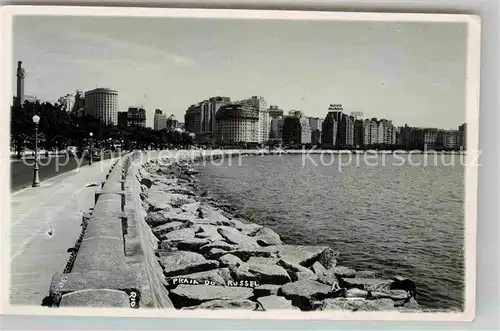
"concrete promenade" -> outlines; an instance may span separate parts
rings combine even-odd
[[[95,191],[100,190],[100,185],[91,185],[103,181],[107,172],[116,159],[93,163],[95,164],[76,169],[42,182],[40,187],[23,189],[11,195],[11,226],[3,238],[11,241],[10,280],[10,296],[11,304],[40,305],[48,292],[52,277],[57,272],[61,272],[69,258],[68,248],[72,247],[81,230],[82,215],[93,206]]]

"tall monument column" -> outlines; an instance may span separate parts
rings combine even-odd
[[[22,105],[23,104],[25,100],[24,89],[24,79],[26,74],[24,68],[22,68],[22,61],[18,61],[17,74],[17,91],[16,100],[18,105]]]

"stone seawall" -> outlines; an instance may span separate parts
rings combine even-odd
[[[372,271],[357,271],[337,264],[340,254],[329,247],[288,245],[271,229],[236,217],[224,209],[224,205],[211,197],[197,185],[196,172],[192,167],[193,162],[230,156],[259,154],[259,151],[223,151],[170,153],[164,157],[159,153],[137,151],[124,156],[114,164],[96,197],[94,208],[83,217],[81,234],[72,248],[68,249],[69,259],[63,271],[54,275],[48,296],[42,305],[54,307],[74,306],[97,307],[201,309],[236,309],[265,310],[274,309],[319,310],[338,309],[354,311],[372,310],[421,311],[416,299],[415,282],[401,277],[380,280]]]
[[[137,180],[133,173],[135,169],[134,161],[143,154],[134,151],[122,157],[113,165],[95,196],[95,205],[90,212],[84,215],[82,221],[82,230],[73,247],[68,249],[69,257],[68,262],[63,271],[54,275],[49,292],[41,305],[53,307],[75,306],[92,307],[111,307],[130,308],[149,307],[153,308],[172,307],[163,283],[151,276],[155,272],[150,270],[157,262],[150,259],[154,252],[147,249],[151,239],[151,231],[141,232],[140,221],[144,222],[144,214],[141,214],[140,205],[136,186]]]
[[[148,161],[137,173],[141,186],[142,207],[147,211],[146,221],[158,240],[156,256],[165,278],[170,300],[176,309],[240,309],[261,310],[278,309],[319,310],[338,309],[354,311],[361,310],[377,311],[382,310],[419,311],[420,307],[415,299],[416,293],[415,282],[397,275],[392,279],[379,279],[375,273],[370,271],[358,271],[336,264],[340,254],[325,246],[300,246],[284,244],[279,235],[269,228],[238,218],[224,210],[222,204],[213,199],[197,185],[196,172],[190,165],[203,159],[221,158],[224,154],[197,156],[191,154],[191,158],[163,159]],[[224,155],[257,154],[254,152],[233,152]]]

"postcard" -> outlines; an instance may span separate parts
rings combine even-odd
[[[480,19],[472,15],[322,12],[265,10],[178,9],[58,6],[7,6],[2,8],[3,64],[2,103],[6,107],[3,142],[10,152],[3,177],[3,312],[9,314],[191,318],[465,321],[474,319],[479,111]]]

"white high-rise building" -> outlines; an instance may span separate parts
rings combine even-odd
[[[85,114],[90,115],[101,120],[103,123],[117,125],[118,119],[118,92],[114,90],[107,88],[98,88],[93,90],[85,92]]]
[[[250,105],[254,107],[257,111],[259,116],[259,125],[258,142],[261,143],[268,142],[269,138],[271,120],[269,116],[269,111],[267,107],[267,103],[263,97],[257,96],[252,96],[251,98],[239,101],[238,103]]]
[[[161,130],[167,127],[167,114],[163,114],[162,110],[158,109],[155,110],[154,123],[154,130]]]

